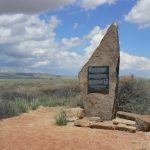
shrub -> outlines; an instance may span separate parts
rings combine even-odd
[[[55,117],[57,118],[54,118],[57,120],[55,120],[57,125],[62,126],[66,126],[68,122],[67,117],[66,119],[66,115],[62,110],[59,115]]]
[[[143,114],[150,114],[150,91],[150,81],[148,79],[146,80],[140,78],[136,78],[132,75],[127,77],[122,77],[120,78],[119,87],[119,91],[118,96],[119,100],[118,103],[119,109],[120,111],[124,111],[136,113]]]
[[[17,99],[13,101],[4,100],[0,100],[0,118],[3,118],[12,117],[20,114],[23,113],[27,112],[29,108],[28,105],[25,100]]]
[[[15,104],[18,109],[19,114],[20,113],[24,113],[28,111],[29,110],[29,106],[26,100],[22,99],[16,99],[15,102],[17,104]]]
[[[43,79],[39,80],[22,80],[18,79],[6,80],[1,80],[0,85],[0,118],[3,118],[15,116],[28,111],[30,109],[34,110],[38,108],[39,104],[47,107],[51,107],[68,105],[72,105],[72,104],[76,105],[76,103],[80,104],[79,99],[79,95],[80,91],[79,90],[79,86],[77,80],[71,79],[55,79],[55,78],[52,80]]]
[[[14,102],[10,101],[2,100],[0,100],[0,119],[10,117],[15,116],[19,114],[19,111]]]
[[[47,95],[55,96],[62,97],[75,96],[75,95],[80,93],[80,89],[79,89],[78,85],[67,85],[69,86],[65,85],[67,86],[58,86],[54,87],[46,86],[42,88],[42,92]]]
[[[33,99],[30,103],[30,108],[33,110],[35,110],[39,107],[40,103],[38,99]]]

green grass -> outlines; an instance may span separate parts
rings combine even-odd
[[[75,107],[81,105],[82,105],[80,98],[80,94],[79,87],[77,80],[73,79],[57,79],[55,78],[50,80],[46,79],[40,79],[29,80],[31,79],[25,80],[20,79],[10,80],[0,80],[0,118],[5,118],[14,116],[19,115],[22,113],[27,112],[30,110],[35,110],[41,105],[46,107],[65,106],[70,106]]]
[[[5,100],[0,100],[0,119],[14,116],[18,115],[22,113],[28,112],[29,108],[29,106],[27,102],[25,101],[27,100],[17,99],[13,101]]]
[[[66,126],[68,122],[67,117],[66,119],[66,115],[62,110],[58,116],[56,116],[55,120],[56,122],[55,123],[60,126]]]
[[[30,103],[29,105],[32,110],[35,110],[41,105],[38,99],[33,99]]]
[[[6,79],[0,79],[0,119],[14,116],[19,115],[30,110],[35,110],[41,105],[46,107],[65,106],[75,107],[78,106],[83,107],[83,104],[81,100],[80,93],[79,83],[77,79],[70,79],[54,78],[49,79]],[[118,104],[118,110],[142,114],[150,114],[150,79],[144,79],[136,78],[133,76],[120,77],[118,99],[119,97]]]
[[[119,110],[129,112],[141,114],[145,114],[150,115],[150,91],[150,79],[135,78],[134,76],[128,76],[120,78],[119,87],[119,92],[118,96],[119,100],[118,102]]]

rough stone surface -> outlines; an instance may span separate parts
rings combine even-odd
[[[92,122],[90,124],[90,128],[102,129],[111,130],[115,130],[115,126],[116,127],[112,122],[113,121],[105,121],[103,122],[96,122],[98,123]]]
[[[150,132],[145,132],[145,136],[150,137]]]
[[[76,121],[74,120],[80,119],[84,117],[84,110],[82,108],[78,107],[77,108],[73,108],[63,109],[63,111],[65,114],[67,118],[67,120],[72,121]]]
[[[150,131],[150,116],[148,115],[142,115],[131,113],[119,111],[118,113],[117,111],[117,116],[122,118],[136,121],[136,127],[138,131],[147,131],[145,132]]]
[[[89,127],[89,123],[90,123],[88,118],[83,118],[85,119],[78,120],[77,119],[74,123],[75,126],[82,127]]]
[[[105,35],[100,44],[95,51],[89,60],[84,66],[79,73],[79,77],[81,92],[84,107],[86,115],[88,116],[92,116],[99,117],[103,120],[110,120],[115,117],[116,111],[116,103],[117,99],[118,81],[119,67],[120,57],[120,52],[119,43],[118,30],[117,26],[114,24],[112,24]],[[95,93],[88,93],[88,81],[87,77],[88,73],[88,67],[91,66],[109,66],[109,94]]]
[[[132,113],[119,111],[117,113],[117,117],[123,118],[126,119],[135,121],[137,117],[141,116],[140,115]]]
[[[136,122],[131,120],[124,119],[120,118],[116,118],[112,120],[113,124],[124,124],[129,126],[133,126],[136,127]]]
[[[146,131],[144,132],[150,131],[150,120],[149,122],[142,118],[137,118],[136,120],[137,126],[137,130],[140,131]]]
[[[93,128],[101,129],[112,130],[119,130],[123,131],[132,132],[132,133],[136,132],[136,127],[130,126],[124,124],[120,124],[114,125],[112,121],[103,121],[105,122],[93,123],[94,122],[90,123],[90,127]]]
[[[89,117],[89,121],[94,122],[102,122],[102,121],[100,117]]]
[[[136,127],[130,126],[123,124],[120,124],[116,125],[115,129],[118,130],[125,131],[133,133],[136,132]]]

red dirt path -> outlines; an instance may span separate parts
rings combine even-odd
[[[61,127],[54,125],[54,117],[59,108],[41,108],[36,111],[25,114],[20,116],[0,121],[0,150],[140,150],[143,148],[150,150],[150,133],[146,134],[142,132],[133,133],[129,133],[120,131],[100,130],[96,129],[82,128],[70,126]]]

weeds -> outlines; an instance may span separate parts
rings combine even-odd
[[[0,100],[0,119],[14,116],[19,115],[19,114],[27,112],[29,109],[29,107],[25,100],[15,99],[17,100],[12,101]]]
[[[55,120],[57,125],[62,126],[66,126],[68,122],[67,117],[66,119],[66,115],[62,110],[58,116],[56,116]]]
[[[0,118],[5,118],[15,116],[25,112],[28,112],[28,110],[35,110],[41,105],[46,107],[65,106],[76,106],[80,105],[80,96],[79,86],[76,80],[58,79],[59,80],[53,79],[55,80],[22,80],[24,81],[18,80],[1,80],[0,85]]]
[[[123,111],[136,113],[143,114],[150,114],[150,91],[150,80],[146,79],[135,78],[134,76],[127,76],[129,77],[124,77],[120,78],[119,89],[119,100],[118,102],[119,106],[119,110]]]
[[[36,110],[40,105],[40,103],[38,99],[34,99],[29,103],[31,104],[29,104],[31,109],[34,110]]]

